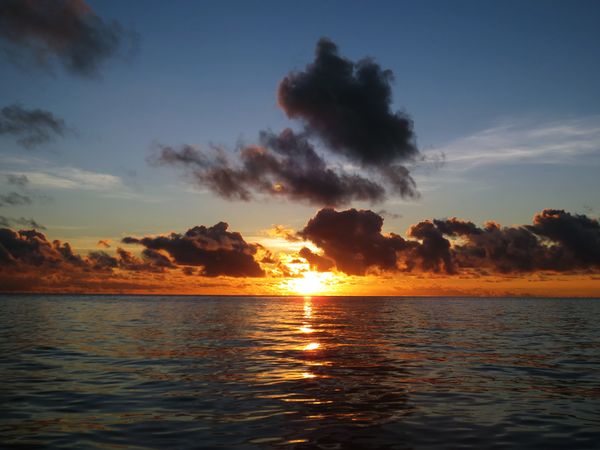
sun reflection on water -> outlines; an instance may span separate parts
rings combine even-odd
[[[316,350],[320,348],[322,346],[317,342],[309,342],[304,348],[304,350],[309,351]]]

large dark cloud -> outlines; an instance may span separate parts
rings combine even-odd
[[[449,274],[454,272],[454,268],[450,251],[450,244],[448,240],[443,237],[443,233],[431,222],[425,221],[411,226],[408,232],[408,236],[421,241],[420,245],[416,245],[413,249],[413,253],[412,258],[416,255],[421,263],[421,268],[425,271],[439,272],[443,270]]]
[[[58,136],[64,136],[67,130],[64,120],[57,117],[48,111],[40,109],[27,109],[18,104],[13,104],[3,107],[0,111],[0,135],[8,135],[17,137],[17,142],[24,147],[29,149],[36,146],[47,143]],[[26,179],[12,178],[8,180],[17,183],[20,181],[26,184]]]
[[[191,172],[196,183],[208,188],[223,198],[249,200],[257,193],[323,206],[341,206],[357,201],[380,202],[390,195],[416,199],[419,195],[416,184],[405,163],[422,159],[416,146],[412,121],[406,114],[392,111],[391,71],[382,69],[371,60],[365,59],[355,63],[339,56],[336,45],[324,37],[317,43],[316,60],[303,71],[290,73],[279,85],[278,94],[279,103],[289,117],[301,120],[305,126],[301,134],[288,129],[279,134],[261,132],[259,145],[247,146],[232,158],[223,151],[207,154],[187,145],[177,150],[165,145],[154,163],[183,165]],[[317,153],[313,144],[308,140],[317,136],[324,145],[325,157]],[[344,157],[355,167],[352,173],[339,167]]]
[[[132,49],[138,36],[132,31],[126,30],[116,21],[106,22],[101,18],[82,0],[0,0],[0,37],[4,42],[3,49],[9,58],[20,64],[31,61],[45,67],[49,66],[52,60],[56,60],[72,73],[83,76],[95,75],[106,60],[117,54],[127,41]]]
[[[596,265],[600,265],[600,225],[598,220],[590,218],[584,215],[573,215],[563,210],[546,209],[534,216],[533,225],[528,227],[531,231],[549,241],[556,243],[570,253],[578,261],[584,266],[589,264]]]
[[[228,224],[221,222],[211,227],[199,226],[190,229],[184,234],[173,233],[162,236],[135,238],[137,237],[125,237],[122,243],[131,244],[140,244],[152,251],[163,251],[169,254],[176,264],[188,266],[202,266],[202,275],[212,277],[221,275],[239,277],[257,277],[264,276],[264,272],[254,258],[257,249],[256,245],[250,244],[245,241],[240,233],[227,231]]]
[[[323,250],[323,256],[333,260],[338,270],[350,274],[363,274],[371,270],[441,272],[448,274],[458,274],[466,270],[481,273],[503,274],[548,271],[567,273],[600,270],[600,225],[598,220],[583,215],[571,214],[562,210],[544,210],[536,214],[531,225],[503,227],[490,221],[481,228],[470,222],[455,218],[420,222],[410,227],[407,234],[410,241],[394,234],[385,235],[381,233],[383,218],[371,211],[322,209],[299,234]],[[318,270],[318,265],[311,262],[312,252],[302,256]]]
[[[303,247],[299,252],[299,256],[305,259],[308,263],[312,269],[323,272],[328,271],[335,266],[335,263],[330,259],[317,254],[313,252],[307,247]]]
[[[315,60],[302,71],[289,73],[281,82],[278,91],[279,104],[290,118],[298,118],[305,122],[308,131],[317,135],[333,150],[363,164],[380,166],[410,159],[418,155],[412,121],[406,114],[391,111],[392,100],[391,83],[394,74],[389,70],[384,70],[371,59],[363,59],[356,63],[339,55],[337,45],[328,39],[322,38],[317,42]]]
[[[536,214],[531,225],[504,227],[493,222],[487,222],[482,229],[469,222],[461,221],[455,218],[447,220],[437,220],[433,222],[440,232],[450,237],[461,237],[452,249],[453,257],[457,264],[464,267],[481,267],[502,273],[540,271],[545,270],[563,272],[578,270],[597,270],[600,266],[600,225],[597,220],[583,215],[572,214],[561,210],[546,209]]]
[[[185,146],[178,150],[171,147],[162,147],[158,156],[153,162],[161,164],[181,165],[189,169],[196,183],[209,189],[224,198],[248,201],[257,193],[320,205],[337,206],[347,204],[353,201],[382,201],[385,197],[385,188],[377,182],[361,176],[329,167],[304,136],[296,134],[290,128],[277,135],[271,132],[262,132],[259,146],[248,146],[241,149],[238,162],[234,163],[221,151],[216,150],[211,154],[206,154],[190,146]]]
[[[5,263],[18,263],[35,266],[58,266],[66,263],[71,265],[80,266],[84,265],[83,259],[79,256],[74,254],[69,244],[61,242],[57,240],[50,242],[43,233],[35,230],[23,230],[17,231],[6,228],[0,228],[0,259]]]
[[[372,211],[351,209],[344,211],[335,211],[334,209],[327,208],[319,211],[315,217],[311,219],[299,234],[304,238],[311,241],[324,251],[324,256],[334,261],[338,269],[348,274],[363,275],[371,268],[393,271],[397,270],[397,252],[404,250],[411,244],[400,236],[392,233],[388,236],[381,234],[383,218]]]

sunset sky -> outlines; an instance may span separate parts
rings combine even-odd
[[[596,1],[558,1],[290,2],[38,1],[2,0],[0,12],[0,291],[26,292],[355,295],[600,295],[600,57],[600,3]]]

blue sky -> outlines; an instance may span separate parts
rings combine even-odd
[[[386,218],[386,230],[403,233],[410,224],[426,218],[456,216],[480,222],[491,219],[507,224],[528,222],[532,215],[543,208],[559,208],[598,215],[600,138],[600,60],[598,56],[600,3],[592,1],[329,2],[218,2],[145,2],[89,1],[90,6],[104,19],[114,19],[140,33],[139,49],[131,60],[110,59],[96,79],[76,77],[55,66],[53,74],[41,70],[19,69],[0,58],[1,106],[17,102],[27,107],[44,108],[63,118],[72,131],[66,137],[38,149],[24,150],[8,137],[0,139],[0,170],[4,173],[27,173],[38,198],[33,204],[5,209],[4,215],[33,217],[47,227],[49,236],[79,242],[134,233],[157,233],[226,220],[235,229],[254,236],[277,222],[300,228],[317,208],[274,200],[230,203],[190,185],[175,169],[151,167],[146,160],[157,144],[218,144],[233,149],[239,140],[255,143],[259,130],[298,126],[287,119],[276,103],[276,85],[290,70],[301,69],[312,60],[316,41],[326,35],[338,44],[341,54],[353,60],[368,56],[395,73],[394,106],[412,115],[420,149],[426,153],[445,152],[447,163],[440,169],[415,171],[422,198],[416,201],[396,200],[373,206],[402,216]]]

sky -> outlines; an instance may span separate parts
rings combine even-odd
[[[113,292],[440,295],[600,295],[599,167],[600,163],[600,63],[598,56],[600,5],[596,1],[316,2],[137,2],[60,0],[35,3],[1,0],[0,13],[0,227],[13,231],[0,239],[1,278],[6,290]],[[353,246],[321,232],[334,223],[345,238],[371,236]],[[473,224],[477,231],[457,232],[443,228],[451,217]],[[310,220],[330,220],[312,234],[308,230]],[[44,237],[18,233],[33,228]],[[190,244],[192,256],[177,253]],[[321,268],[310,258],[326,258]],[[333,207],[338,215],[318,214]],[[74,256],[65,257],[65,242]]]

